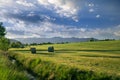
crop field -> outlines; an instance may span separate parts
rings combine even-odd
[[[26,68],[31,70],[32,72],[33,73],[37,75],[37,79],[48,80],[89,80],[120,80],[120,41],[100,41],[96,42],[81,42],[77,43],[59,44],[42,45],[32,46],[28,46],[25,48],[14,48],[10,49],[9,55],[14,58],[16,59],[26,67]],[[48,53],[47,48],[50,46],[54,46],[55,52]],[[35,54],[31,54],[30,49],[31,47],[35,47],[37,49],[37,53]]]
[[[11,63],[8,59],[4,56],[2,51],[0,51],[0,80],[29,80],[25,75],[25,74],[22,70],[18,69],[16,65]]]

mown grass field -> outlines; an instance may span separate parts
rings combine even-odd
[[[68,76],[67,74],[70,74],[70,70],[75,69],[85,71],[86,73],[85,75],[83,71],[81,75],[77,75],[78,79],[77,77],[76,79],[81,80],[103,80],[119,80],[120,78],[120,41],[100,41],[98,42],[84,42],[76,43],[60,44],[44,45],[32,46],[24,48],[25,49],[20,48],[15,49],[15,48],[9,50],[16,52],[14,53],[10,53],[10,55],[18,60],[24,65],[28,68],[30,69],[39,76],[44,76],[46,80],[50,78],[54,80],[58,80],[54,77],[57,75],[61,76],[62,77],[57,79],[59,80],[63,80],[67,78],[67,79],[70,80],[76,80],[71,78],[69,79],[68,78],[72,76]],[[54,46],[55,50],[55,52],[53,53],[49,53],[48,54],[47,49],[49,46]],[[35,54],[31,54],[30,49],[30,47],[34,47],[37,49],[37,53]],[[94,72],[93,76],[89,75],[92,73],[90,73],[91,71]],[[74,71],[74,70],[72,71],[76,73],[78,73]],[[63,66],[62,68],[59,66]],[[86,76],[86,74],[88,74],[90,74]],[[80,76],[84,76],[82,77],[78,77]]]

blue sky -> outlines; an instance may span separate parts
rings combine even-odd
[[[72,37],[83,38],[95,37],[94,38],[102,39],[111,38],[120,39],[120,4],[120,0],[11,0],[3,1],[5,0],[0,0],[0,22],[3,22],[5,27],[6,27],[7,33],[6,37],[11,38],[42,38],[59,37],[68,38]]]

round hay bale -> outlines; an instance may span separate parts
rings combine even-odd
[[[31,48],[30,50],[32,54],[36,54],[36,48]]]
[[[54,52],[54,48],[55,47],[52,46],[48,47],[48,52]]]

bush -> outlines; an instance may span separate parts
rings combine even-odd
[[[5,38],[6,37],[1,37],[0,40],[0,50],[7,51],[9,48],[10,43],[9,39]]]
[[[17,41],[19,42],[15,42],[11,43],[11,47],[14,48],[24,48],[24,46],[21,42]]]

